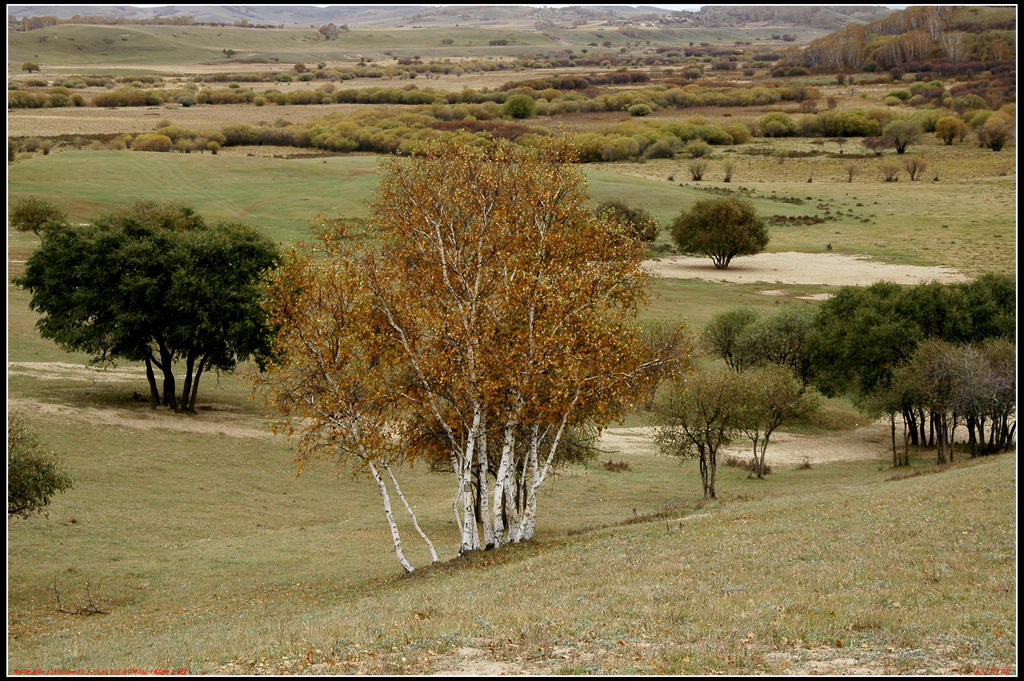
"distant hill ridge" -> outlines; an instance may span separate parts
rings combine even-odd
[[[44,5],[40,6],[8,6],[8,23],[28,17],[51,16],[66,20],[76,16],[101,16],[131,20],[144,20],[150,18],[191,17],[195,22],[232,24],[243,21],[253,24],[281,26],[321,25],[327,23],[346,24],[353,27],[528,25],[540,21],[565,23],[569,26],[592,21],[607,21],[617,24],[643,23],[682,24],[694,26],[736,27],[751,23],[766,23],[779,26],[794,25],[836,29],[854,23],[867,23],[887,16],[893,11],[879,6],[792,7],[770,6],[705,6],[698,12],[672,10],[650,6],[580,6],[549,8],[516,5],[502,6],[361,6],[355,5],[322,7],[297,5],[287,6],[165,6],[161,7]]]

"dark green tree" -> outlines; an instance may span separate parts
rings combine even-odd
[[[8,516],[28,517],[33,514],[43,512],[53,495],[71,488],[72,481],[51,452],[39,440],[35,434],[27,425],[23,416],[17,413],[9,413],[7,438],[8,442]]]
[[[752,204],[743,200],[728,198],[722,199],[697,201],[689,211],[683,211],[669,227],[674,240],[681,251],[691,253],[700,253],[711,257],[716,269],[726,269],[734,257],[759,253],[766,247],[769,239],[766,224],[755,212]]]
[[[277,264],[278,246],[253,228],[236,224],[209,225],[189,207],[174,203],[159,204],[139,202],[127,209],[101,217],[89,225],[79,227],[59,226],[44,231],[42,246],[27,260],[25,274],[14,282],[32,292],[30,307],[43,315],[37,323],[40,333],[66,349],[90,353],[96,363],[118,359],[145,362],[153,407],[161,403],[176,410],[194,411],[199,378],[208,369],[228,371],[248,357],[259,359],[266,353],[268,340],[257,285],[263,272]],[[178,399],[173,371],[175,360],[184,360],[186,373],[183,391]],[[162,396],[157,384],[154,367],[163,373]]]
[[[618,200],[603,202],[595,210],[595,214],[599,215],[606,214],[619,223],[629,228],[630,232],[638,239],[645,241],[651,241],[656,238],[659,228],[658,222],[652,217],[648,211],[641,207],[633,208]]]

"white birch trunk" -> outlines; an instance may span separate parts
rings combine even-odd
[[[395,553],[402,567],[408,572],[413,572],[414,568],[406,558],[403,551],[400,537],[396,522],[392,511],[388,492],[384,482],[377,470],[372,461],[367,461],[371,474],[378,484],[383,501],[386,516],[391,532],[393,540]]]
[[[396,479],[389,465],[385,464],[384,467],[392,481],[397,494],[405,507],[411,519],[416,530],[427,545],[433,563],[439,562],[439,559],[432,543],[423,531],[418,523],[416,515],[404,496]]]
[[[536,515],[538,490],[545,479],[555,456],[562,436],[567,425],[569,413],[576,402],[576,398],[563,416],[561,423],[553,439],[542,469],[538,473],[538,452],[540,438],[535,425],[530,451],[531,464],[533,472],[533,481],[528,492],[526,505],[521,522],[523,528],[520,534],[520,540],[528,540],[532,538],[534,531]]]
[[[481,419],[480,405],[475,403],[473,421],[466,439],[466,449],[462,462],[462,471],[463,521],[460,553],[480,549],[472,490],[471,470],[477,437]]]
[[[540,439],[539,424],[534,424],[532,430],[528,457],[527,457],[531,472],[531,482],[527,485],[525,472],[526,466],[524,461],[524,474],[521,483],[520,493],[525,495],[522,514],[518,524],[517,541],[528,541],[532,536],[533,517],[536,507],[536,493],[539,477],[539,466],[538,455]]]
[[[486,412],[481,419],[478,447],[478,494],[480,510],[480,521],[482,525],[483,543],[485,549],[494,548],[495,540],[492,521],[489,508],[489,493],[487,443]]]
[[[501,458],[496,476],[493,505],[493,523],[495,547],[499,548],[506,543],[504,521],[504,512],[510,500],[508,493],[508,482],[507,477],[511,474],[514,442],[515,422],[511,420],[505,427]]]

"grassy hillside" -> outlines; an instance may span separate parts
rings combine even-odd
[[[985,150],[929,145],[920,152],[945,179],[941,182],[883,183],[872,170],[877,160],[856,161],[863,168],[853,184],[842,178],[842,160],[831,158],[792,159],[782,166],[761,157],[738,158],[737,180],[729,185],[711,179],[701,183],[687,182],[685,161],[658,160],[642,164],[591,164],[586,171],[594,202],[621,199],[649,210],[664,227],[696,200],[717,197],[721,191],[742,191],[762,216],[784,218],[803,216],[823,220],[812,224],[780,224],[772,227],[769,250],[820,253],[829,242],[838,252],[876,256],[890,262],[954,267],[968,273],[1015,271],[1013,240],[1015,176],[994,173],[994,165],[1007,162]],[[376,182],[377,157],[369,155],[290,159],[235,154],[169,154],[134,152],[70,151],[20,160],[9,166],[8,196],[39,195],[54,201],[73,217],[82,220],[135,199],[185,201],[213,219],[240,220],[264,227],[276,239],[287,242],[306,234],[314,214],[364,216]],[[668,231],[663,229],[656,245],[670,248]],[[804,180],[809,172],[817,176],[813,185]]]
[[[324,464],[295,479],[287,442],[264,437],[239,384],[205,388],[216,404],[182,429],[181,419],[124,403],[124,385],[13,376],[11,393],[36,401],[32,421],[66,460],[76,487],[53,502],[48,516],[9,524],[9,668],[186,668],[192,672],[416,672],[457,668],[468,658],[498,671],[613,673],[967,672],[981,666],[1009,666],[1015,657],[1015,460],[1007,455],[896,482],[883,462],[869,461],[776,472],[766,481],[748,481],[737,468],[720,470],[722,501],[699,508],[696,466],[634,450],[612,455],[632,468],[623,474],[587,467],[554,480],[542,500],[536,543],[455,561],[402,578],[391,553],[374,488],[365,479],[335,478]],[[446,560],[456,551],[445,482],[421,467],[402,475],[405,489]],[[85,618],[55,612],[54,583],[65,607],[85,604],[88,592],[105,614]],[[427,555],[406,527],[409,556],[422,567]],[[652,512],[660,518],[631,524]]]
[[[530,28],[449,26],[354,28],[327,42],[314,28],[252,29],[232,27],[195,26],[89,25],[67,24],[29,31],[10,32],[8,46],[8,70],[15,73],[24,61],[36,61],[48,71],[109,65],[174,66],[186,71],[198,64],[220,64],[226,68],[248,60],[277,61],[283,63],[352,61],[364,56],[373,59],[387,59],[387,53],[409,56],[438,57],[497,57],[549,51],[569,47],[590,48],[607,40],[615,50],[629,43],[643,42],[646,48],[661,45],[677,47],[681,42],[732,44],[738,41],[768,40],[781,29],[771,26],[753,26],[637,28],[625,33],[603,23],[571,27],[552,27],[541,31]],[[808,40],[826,33],[825,29],[788,27],[784,31]],[[232,49],[238,54],[229,60],[222,51]],[[505,46],[489,45],[496,40],[508,41]]]

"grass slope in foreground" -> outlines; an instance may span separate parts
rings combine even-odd
[[[617,454],[632,470],[613,474],[596,465],[557,479],[542,499],[537,541],[400,576],[372,484],[315,467],[296,480],[287,442],[231,431],[231,403],[195,418],[213,423],[214,432],[180,432],[173,414],[153,425],[123,406],[117,411],[138,424],[98,427],[115,410],[44,407],[37,403],[32,423],[64,457],[76,487],[53,501],[48,517],[9,524],[9,667],[19,668],[187,668],[193,672],[411,672],[458,668],[468,651],[503,671],[737,673],[797,671],[968,672],[979,666],[1009,666],[1015,658],[1015,459],[1007,454],[896,482],[883,460],[777,471],[766,481],[749,481],[740,469],[720,469],[721,502],[699,507],[696,466],[660,456],[629,451]],[[444,558],[456,554],[447,484],[421,466],[403,475],[403,486]],[[57,583],[66,606],[85,603],[86,587],[107,614],[81,618],[56,612],[51,586]],[[428,557],[410,527],[403,525],[409,556],[421,567]]]

